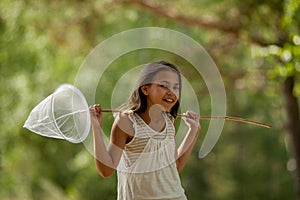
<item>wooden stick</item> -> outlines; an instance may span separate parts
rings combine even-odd
[[[262,123],[250,120],[242,118],[227,116],[199,116],[199,119],[211,120],[212,119],[222,119],[226,120],[239,122],[246,123],[250,124],[267,128],[271,128],[271,126],[267,124]],[[103,109],[100,111],[105,112],[122,112],[119,110],[107,109]],[[181,114],[176,115],[179,117],[188,117],[187,115]]]
[[[120,110],[108,109],[101,109],[101,112],[122,112]]]
[[[262,123],[250,120],[242,118],[227,116],[199,116],[199,119],[208,119],[206,120],[215,119],[223,119],[231,121],[235,121],[239,122],[246,123],[259,126],[267,128],[271,128],[271,126],[267,124]],[[176,116],[183,117],[189,117],[183,114],[179,114]]]

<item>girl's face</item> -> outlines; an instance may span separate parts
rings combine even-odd
[[[171,108],[175,105],[178,100],[180,91],[180,86],[178,74],[172,71],[164,70],[166,71],[161,71],[156,74],[153,78],[152,83],[147,85],[142,86],[142,90],[143,92],[147,97],[147,107],[151,109],[151,106],[159,104],[165,111],[170,112]]]

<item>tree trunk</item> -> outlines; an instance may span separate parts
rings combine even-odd
[[[297,197],[298,200],[300,200],[300,122],[299,109],[299,105],[296,97],[294,96],[293,92],[295,81],[295,77],[293,76],[289,76],[291,77],[287,77],[284,83],[284,96],[286,103],[286,109],[288,121],[287,124],[287,129],[290,137],[290,141],[292,149],[293,155],[292,155],[296,161],[296,168],[294,172],[295,176],[295,182]]]

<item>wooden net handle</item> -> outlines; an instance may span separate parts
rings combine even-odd
[[[242,118],[229,116],[199,116],[199,119],[209,120],[214,119],[222,119],[226,120],[239,122],[246,123],[250,124],[267,128],[271,128],[271,126],[270,125],[259,122],[254,121]],[[121,112],[120,110],[106,109],[102,109],[102,112]],[[188,117],[187,115],[181,114],[176,115],[179,117]]]

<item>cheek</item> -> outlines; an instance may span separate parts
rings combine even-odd
[[[179,95],[180,97],[179,92],[178,90],[177,92],[173,92],[177,99],[178,101],[179,99]]]

